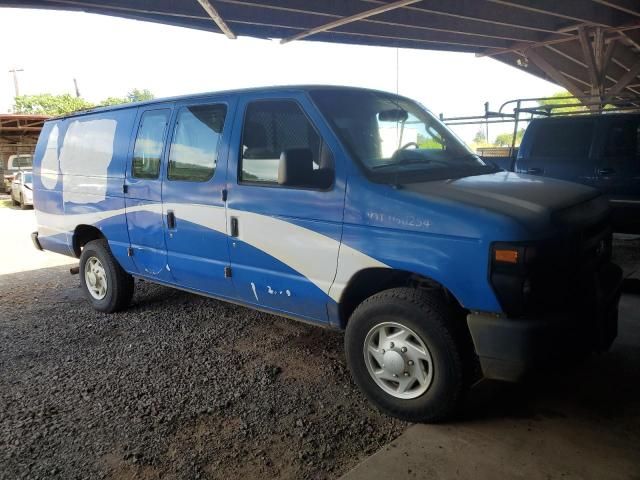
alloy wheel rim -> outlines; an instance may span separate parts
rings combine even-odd
[[[103,299],[106,295],[108,286],[106,272],[100,260],[96,257],[90,257],[85,264],[84,272],[85,282],[87,289],[92,297],[97,300]]]
[[[384,322],[373,327],[368,333],[365,339],[363,352],[368,372],[376,384],[384,391],[395,398],[406,399],[416,398],[424,394],[432,384],[434,371],[431,353],[423,340],[411,329],[397,322]]]

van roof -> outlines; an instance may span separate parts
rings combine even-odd
[[[50,120],[57,120],[95,113],[126,109],[166,102],[205,98],[208,96],[224,94],[229,95],[263,92],[263,93],[278,92],[306,92],[316,90],[323,90],[332,89],[338,91],[352,90],[359,91],[364,91],[387,94],[396,94],[379,90],[347,86],[325,85],[287,85],[285,86],[280,86],[258,87],[207,92],[177,96],[161,98],[145,101],[98,107],[79,111],[51,118]]]

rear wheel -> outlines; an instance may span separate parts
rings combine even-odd
[[[107,313],[111,313],[125,308],[130,302],[134,289],[134,282],[133,277],[125,272],[113,256],[106,240],[101,239],[88,242],[83,249],[80,259],[80,275],[81,285],[87,298],[95,309]]]
[[[23,210],[27,209],[27,206],[24,201],[22,194],[20,194],[20,199],[19,204],[21,209]]]
[[[421,422],[433,422],[442,421],[452,416],[461,402],[466,386],[465,371],[466,343],[460,334],[454,312],[438,296],[410,288],[395,288],[378,293],[366,300],[356,309],[348,323],[345,338],[346,356],[354,380],[372,403],[384,412],[408,421]]]
[[[18,206],[19,204],[19,202],[15,200],[14,196],[13,195],[12,193],[11,197],[11,201],[13,206]]]

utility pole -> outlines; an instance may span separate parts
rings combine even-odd
[[[17,73],[19,72],[23,72],[25,70],[16,68],[8,71],[13,74],[14,87],[15,91],[15,97],[19,97],[19,85]]]
[[[80,98],[80,93],[77,80],[76,78],[73,78],[73,80],[75,88],[76,97]]]

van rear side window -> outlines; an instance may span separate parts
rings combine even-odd
[[[147,111],[142,115],[134,149],[133,164],[132,173],[134,178],[149,179],[158,179],[159,173],[164,140],[164,136],[170,113],[169,109]]]
[[[531,157],[553,157],[557,158],[566,157],[572,158],[579,157],[588,157],[591,144],[593,121],[584,121],[580,122],[572,121],[570,122],[541,122],[537,127],[535,141],[532,147]]]
[[[218,148],[223,129],[227,109],[225,105],[203,105],[184,107],[179,110],[169,157],[168,180],[196,181],[207,181],[214,175],[218,156]]]

